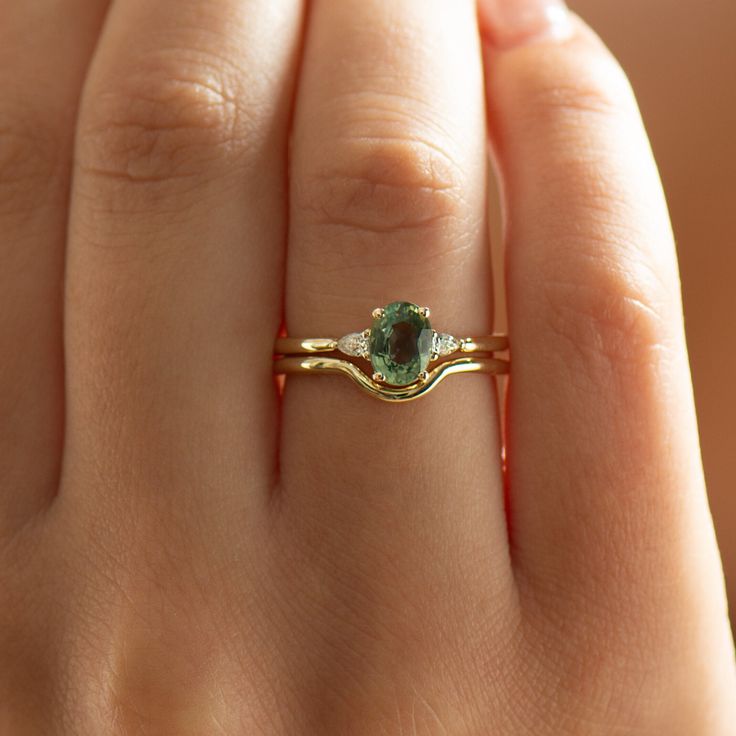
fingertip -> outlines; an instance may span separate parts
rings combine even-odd
[[[507,49],[541,40],[564,40],[573,35],[574,29],[571,14],[562,0],[479,0],[478,7],[480,31],[484,41],[496,49]]]

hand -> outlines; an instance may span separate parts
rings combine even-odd
[[[308,17],[300,0],[120,0],[4,2],[0,16],[0,734],[453,734],[607,734],[729,736],[736,723],[736,684],[720,567],[702,479],[671,231],[654,164],[626,77],[591,32],[554,2],[484,2],[478,20],[471,0],[313,0]],[[272,376],[272,345],[283,319],[293,336],[336,336],[364,326],[371,308],[399,298],[431,305],[435,327],[458,334],[485,334],[492,326],[486,203],[488,129],[504,181],[511,372],[506,426],[507,468],[502,472],[498,410],[491,378],[457,375],[414,404],[386,405],[364,395],[343,377],[290,376],[280,398]]]

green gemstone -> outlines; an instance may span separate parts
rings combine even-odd
[[[433,332],[428,317],[423,315],[419,306],[408,302],[393,302],[385,307],[382,316],[374,319],[370,333],[369,345],[370,357],[374,372],[382,374],[386,383],[401,386],[414,383],[422,372],[426,370],[430,359]]]

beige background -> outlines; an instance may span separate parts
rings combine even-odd
[[[736,4],[733,0],[570,0],[571,6],[599,32],[626,68],[638,96],[667,193],[680,259],[688,339],[700,425],[703,456],[711,504],[724,563],[732,610],[736,610]]]

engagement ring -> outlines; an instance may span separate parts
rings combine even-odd
[[[490,356],[495,352],[508,350],[508,338],[504,334],[478,337],[459,337],[432,329],[430,321],[430,309],[410,302],[397,301],[373,310],[372,326],[362,331],[350,333],[338,338],[302,338],[281,337],[276,340],[274,370],[277,374],[300,373],[342,373],[371,395],[382,400],[397,402],[413,400],[429,392],[445,377],[454,373],[477,372],[492,374],[508,373],[510,362]],[[367,372],[361,368],[367,360],[371,367]]]

